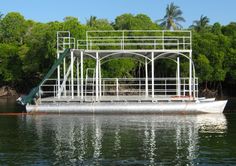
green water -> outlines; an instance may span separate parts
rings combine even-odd
[[[0,116],[0,165],[200,165],[236,165],[236,114],[228,113],[230,114],[220,114],[214,115],[210,114],[196,115],[124,115],[108,116],[102,115],[98,116],[64,115],[4,115]],[[2,101],[0,104],[0,112],[20,112],[19,108],[10,102],[7,103]]]

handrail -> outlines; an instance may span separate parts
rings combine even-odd
[[[94,30],[86,32],[86,40],[77,40],[77,49],[94,50],[192,50],[191,40],[192,42],[192,35],[191,31],[175,30],[177,31],[161,30]]]
[[[94,32],[172,32],[170,33],[174,32],[173,33],[177,32],[178,34],[178,32],[191,33],[191,31],[187,30],[173,30],[175,31],[171,30],[90,30],[88,31],[87,32],[87,33]]]
[[[151,78],[147,79],[148,88],[146,92],[146,78],[101,78],[101,87],[99,91],[103,96],[135,96],[133,95],[145,96],[147,91],[149,95],[152,91],[151,87]],[[162,78],[154,78],[154,94],[156,95],[168,97],[171,96],[176,96],[177,86],[176,77]],[[44,97],[48,97],[50,96],[55,98],[58,90],[56,83],[57,79],[47,79],[44,84],[39,87],[42,89]],[[95,86],[93,78],[88,78],[83,81],[88,83],[83,85],[85,90],[87,85],[91,88],[83,92],[85,100],[93,100],[94,96],[94,90]],[[181,88],[180,91],[182,96],[188,96],[189,90],[189,78],[182,76],[180,84]],[[198,96],[198,78],[196,78],[194,84],[196,88],[195,91],[196,96]],[[66,98],[70,98],[72,91],[68,88]],[[78,92],[74,91],[74,96],[80,97],[82,92]],[[70,87],[70,83],[68,79],[64,87]],[[74,87],[77,88],[77,81],[74,81]],[[81,79],[78,80],[81,82]],[[62,98],[64,97],[62,94]],[[192,82],[194,81],[193,78]],[[64,79],[60,80],[61,81]]]

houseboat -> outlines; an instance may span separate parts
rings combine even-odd
[[[217,101],[213,98],[207,99],[198,96],[198,79],[196,76],[194,63],[192,57],[192,32],[180,30],[175,31],[157,30],[126,30],[108,31],[87,31],[84,40],[77,40],[71,36],[70,31],[61,31],[57,32],[57,59],[43,80],[26,96],[20,97],[17,101],[26,107],[27,112],[32,113],[74,113],[103,114],[130,113],[128,114],[159,113],[222,113],[228,100]],[[120,59],[123,58],[132,58],[142,65],[143,69],[143,77],[133,78],[104,78],[102,71],[103,64],[115,59]],[[169,60],[176,66],[175,77],[155,77],[155,71],[156,67],[154,62],[159,60]],[[181,60],[188,62],[188,72],[187,77],[181,77]],[[96,64],[92,67],[85,65],[87,60],[92,61]]]

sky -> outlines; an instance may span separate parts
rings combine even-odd
[[[198,20],[202,14],[203,15],[209,17],[211,24],[218,22],[225,25],[233,21],[236,22],[236,0],[0,0],[0,11],[2,14],[6,14],[9,12],[20,12],[26,19],[30,19],[41,22],[61,21],[67,16],[72,16],[77,17],[83,24],[91,16],[97,16],[97,18],[105,18],[112,22],[118,16],[125,13],[137,14],[142,13],[148,15],[154,21],[158,20],[164,17],[166,6],[172,2],[174,2],[183,12],[183,16],[187,22],[181,24],[186,28],[190,26],[194,20]]]

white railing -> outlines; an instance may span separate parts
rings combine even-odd
[[[58,53],[65,52],[63,51],[67,48],[72,48],[72,49],[76,48],[75,43],[75,38],[72,38],[69,31],[58,31],[57,34],[57,51]]]
[[[153,50],[192,50],[192,38],[191,31],[181,31],[149,30],[119,30],[115,31],[86,31],[86,40],[77,40],[77,49],[96,50]]]
[[[145,95],[151,96],[152,92],[152,86],[150,77],[147,81],[147,86],[145,78],[102,78],[99,87],[99,96],[118,96],[116,97],[123,96],[147,96]],[[154,78],[154,94],[157,98],[159,96],[164,97],[177,96],[178,87],[176,78]],[[44,84],[40,86],[40,98],[45,97],[58,98],[58,88],[57,79],[49,79],[45,80]],[[86,97],[90,98],[95,100],[95,96],[96,96],[95,92],[96,86],[95,84],[85,86],[87,85],[84,83],[94,80],[88,80],[93,78],[89,78],[86,80],[84,80],[83,88],[84,90],[83,95],[86,101]],[[180,78],[180,96],[189,96],[189,78]],[[72,85],[70,80],[66,81],[64,89],[61,95],[62,99],[63,97],[70,98],[72,95],[72,89],[71,85]],[[74,81],[74,92],[73,96],[80,97],[81,95],[81,81],[82,80],[78,79]],[[191,81],[195,83],[191,86],[195,85],[195,89],[192,87],[195,91],[195,96],[198,97],[198,78]],[[62,83],[64,80],[59,81]]]
[[[145,78],[103,78],[101,87],[102,87],[101,91],[103,96],[115,95],[120,96],[124,96],[129,95],[127,96],[137,95],[141,95],[141,96],[146,94],[146,90],[148,93],[148,95],[151,95],[152,89],[151,85],[152,86],[151,82],[152,82],[151,78],[149,78],[147,83],[148,91],[146,89],[146,82]],[[177,94],[177,79],[175,78],[155,78],[154,81],[154,95],[161,96],[172,96]],[[189,92],[189,79],[187,78],[181,78],[180,81],[181,81],[180,86],[180,92],[181,96],[187,96]],[[198,87],[198,80],[196,77],[195,82],[195,90],[199,91],[198,90],[197,85]]]

